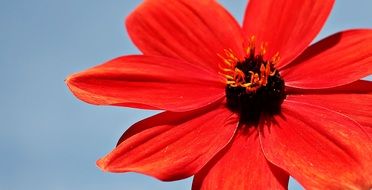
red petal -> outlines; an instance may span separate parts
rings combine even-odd
[[[289,87],[286,87],[286,90],[287,94],[292,94],[290,95],[296,94],[300,95],[309,94],[352,94],[350,93],[359,94],[371,94],[372,92],[372,81],[358,80],[357,81],[344,85],[330,88],[322,89],[305,89]]]
[[[218,67],[217,63],[222,60],[216,55],[223,52],[224,49],[230,48],[237,53],[242,53],[242,36],[240,26],[228,12],[214,0],[180,0],[176,1],[162,0],[147,0],[140,6],[127,18],[126,23],[127,29],[130,36],[135,44],[144,54],[153,55],[159,55],[180,58],[189,62],[205,66],[216,71]]]
[[[292,63],[285,68],[281,73],[286,82],[286,86],[309,89],[334,87],[350,83],[366,76],[372,73],[372,30],[349,30],[332,35],[311,46],[299,57]]]
[[[268,43],[268,47],[267,56],[270,57],[279,52],[281,57],[281,61],[278,65],[279,68],[287,64],[301,53],[311,42],[319,32],[323,26],[331,10],[335,0],[325,0],[321,1],[317,0],[305,0],[301,1],[295,0],[250,0],[246,11],[243,28],[247,36],[255,35],[257,39],[257,44]]]
[[[326,95],[321,95],[291,95],[289,99],[310,104],[317,105],[333,110],[346,115],[361,124],[363,128],[370,136],[372,139],[372,94],[332,94]]]
[[[66,81],[71,90],[78,98],[91,104],[108,105],[116,105],[133,107],[162,109],[174,111],[182,111],[195,109],[209,104],[223,97],[225,84],[217,74],[209,72],[197,66],[181,61],[169,58],[149,56],[127,56],[115,59],[99,66],[71,76]]]
[[[345,85],[327,89],[303,89],[291,88],[287,89],[288,94],[290,94],[290,99],[295,101],[318,105],[322,107],[329,108],[338,112],[346,115],[361,124],[364,130],[372,137],[372,82],[368,81],[358,80],[358,81]]]
[[[274,119],[262,126],[260,133],[260,137],[264,153],[266,157],[269,161],[282,168],[301,183],[307,189],[369,189],[372,185],[372,147],[372,142],[357,123],[338,113],[321,107],[286,100],[282,105],[282,115],[275,116]]]
[[[188,177],[196,173],[217,153],[230,141],[237,127],[238,117],[223,106],[211,106],[207,109],[195,111],[179,113],[165,112],[142,121],[132,126],[123,136],[119,145],[108,155],[97,161],[98,166],[104,170],[114,172],[137,172],[153,176],[161,180],[176,180]]]
[[[230,145],[210,162],[200,172],[195,175],[193,183],[193,190],[228,190],[267,189],[273,189],[277,190],[282,189],[287,189],[289,176],[282,170],[268,162],[264,156],[259,141],[258,134],[256,128],[252,128],[245,131],[239,131]]]

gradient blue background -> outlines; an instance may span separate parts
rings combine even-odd
[[[21,190],[26,189],[49,190],[118,190],[189,190],[191,185],[191,179],[169,183],[160,182],[150,177],[132,173],[122,174],[113,174],[101,172],[95,165],[96,160],[111,150],[124,130],[136,121],[151,115],[155,112],[113,107],[102,107],[85,104],[71,95],[64,83],[64,78],[70,74],[93,66],[120,55],[140,53],[130,42],[123,26],[123,19],[141,2],[137,0],[102,0],[0,0],[0,118],[0,190]],[[343,1],[339,0],[334,8],[331,16],[317,40],[340,30],[358,27],[372,28],[372,1],[368,0]],[[241,22],[246,2],[242,0],[220,0]],[[299,185],[291,180],[290,189],[300,189]]]

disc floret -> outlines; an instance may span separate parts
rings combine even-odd
[[[272,114],[276,114],[280,112],[280,106],[285,98],[285,90],[284,81],[274,66],[281,60],[278,52],[270,60],[265,60],[264,55],[266,54],[267,44],[264,43],[260,45],[260,49],[256,54],[255,36],[251,37],[245,50],[246,55],[245,55],[243,60],[239,59],[234,52],[230,49],[225,50],[223,56],[220,55],[222,61],[220,65],[220,74],[226,78],[226,86],[225,90],[227,102],[227,106],[232,110],[239,113],[242,121],[251,122],[257,122],[261,113]]]

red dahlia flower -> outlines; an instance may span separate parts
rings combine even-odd
[[[290,175],[308,189],[368,189],[372,187],[372,82],[359,80],[372,73],[372,29],[358,29],[340,32],[309,46],[324,24],[332,8],[334,0],[249,0],[242,28],[229,13],[214,0],[145,0],[126,20],[127,29],[131,38],[144,55],[123,56],[82,72],[70,76],[66,81],[72,92],[80,99],[91,104],[123,106],[146,109],[158,109],[164,112],[134,124],[121,138],[113,151],[98,161],[98,166],[104,170],[114,172],[139,172],[165,181],[182,179],[194,175],[193,189],[239,190],[248,189],[286,189]]]

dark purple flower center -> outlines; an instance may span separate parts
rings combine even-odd
[[[227,84],[225,90],[227,102],[227,107],[233,111],[239,113],[240,117],[240,122],[247,123],[258,123],[261,114],[269,114],[271,115],[280,113],[280,107],[286,97],[284,81],[277,70],[275,69],[275,65],[279,60],[279,54],[277,54],[269,61],[264,59],[264,55],[266,51],[265,47],[261,46],[260,54],[255,53],[254,43],[252,43],[247,49],[247,54],[242,62],[229,50],[225,51],[226,55],[224,59],[224,64],[221,68],[221,72],[227,79]]]
[[[276,71],[274,75],[268,77],[266,85],[258,86],[256,90],[249,90],[245,87],[241,86],[234,86],[230,84],[227,84],[225,90],[227,102],[227,106],[232,110],[239,113],[241,122],[252,122],[257,123],[261,114],[278,114],[280,111],[280,107],[283,101],[286,97],[284,80],[280,76],[279,72]],[[258,56],[256,57],[250,57],[245,60],[241,63],[239,63],[236,67],[242,71],[245,75],[245,80],[249,81],[252,75],[249,71],[253,71],[255,73],[259,73],[259,69],[261,64],[265,64],[265,61],[263,61],[262,57]]]

